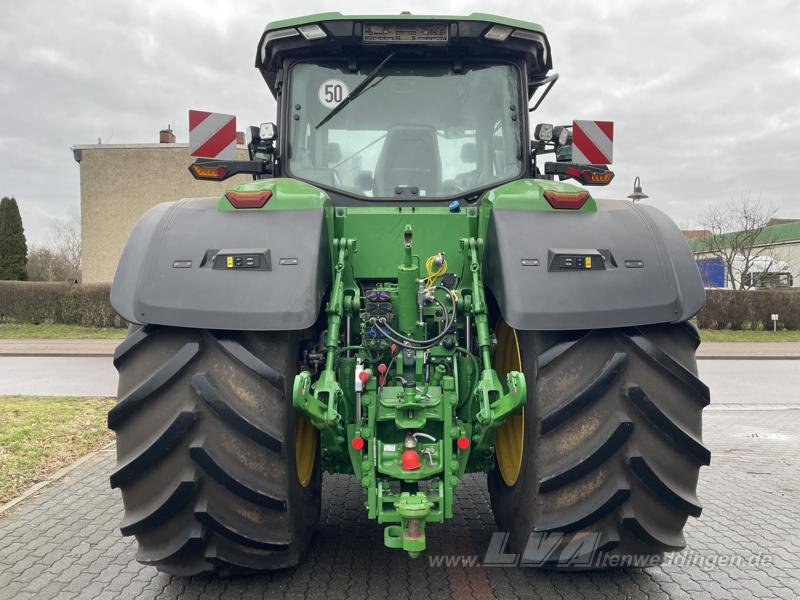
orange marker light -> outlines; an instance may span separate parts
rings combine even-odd
[[[615,174],[611,171],[607,171],[600,173],[591,172],[584,170],[581,175],[581,179],[585,184],[596,185],[608,185],[613,179]]]
[[[205,166],[201,164],[195,163],[189,166],[191,172],[196,178],[201,179],[221,180],[224,179],[227,172],[227,168],[223,166],[211,167]]]

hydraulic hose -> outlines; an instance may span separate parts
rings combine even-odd
[[[435,288],[444,290],[449,296],[452,306],[452,313],[450,313],[442,302],[434,298],[434,302],[439,305],[445,317],[446,323],[441,333],[434,337],[426,340],[414,340],[397,331],[385,322],[380,324],[375,318],[371,319],[371,322],[382,335],[391,341],[403,347],[415,350],[426,350],[436,345],[448,333],[455,321],[456,315],[456,301],[451,290],[444,286],[438,284]]]

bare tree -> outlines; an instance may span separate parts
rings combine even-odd
[[[70,219],[65,222],[60,222],[55,225],[53,238],[54,240],[53,246],[62,263],[66,266],[68,270],[66,279],[80,281],[81,261],[81,240],[80,219],[78,213],[73,213]]]
[[[55,251],[51,247],[35,245],[30,248],[28,255],[27,271],[29,281],[64,281],[67,277],[69,270],[63,264]]]
[[[749,191],[743,193],[739,201],[733,201],[723,206],[713,206],[705,213],[700,222],[701,227],[712,234],[698,239],[695,248],[697,253],[718,257],[723,260],[728,279],[734,289],[746,289],[756,285],[769,274],[778,271],[780,261],[776,257],[776,241],[766,228],[777,211],[774,207],[764,203],[760,195],[754,199]]]
[[[80,281],[81,257],[81,244],[79,218],[77,214],[73,214],[67,222],[57,222],[53,227],[48,245],[33,246],[29,251],[28,270],[28,278],[33,281]]]

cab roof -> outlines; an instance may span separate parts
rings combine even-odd
[[[552,64],[549,42],[540,24],[484,13],[473,13],[465,16],[427,15],[405,13],[392,15],[344,15],[338,12],[328,12],[271,22],[267,25],[258,46],[256,63],[274,96],[279,91],[284,58],[346,57],[350,59],[379,60],[390,51],[418,60],[437,58],[464,59],[524,59],[529,83],[534,84],[545,77]],[[391,35],[378,39],[372,34],[376,25],[384,25],[391,34],[397,33],[406,35],[406,39],[392,39]],[[430,31],[426,25],[434,26]]]
[[[490,23],[544,33],[543,27],[536,23],[504,17],[487,13],[473,13],[464,16],[442,15],[416,15],[409,13],[404,13],[392,15],[344,15],[339,12],[325,12],[289,19],[270,22],[266,26],[265,31],[271,31],[287,27],[294,27],[317,23],[321,21],[353,21],[351,20],[384,22],[393,21],[473,21]]]

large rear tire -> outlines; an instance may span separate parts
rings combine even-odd
[[[521,437],[521,465],[514,477],[513,446],[508,445],[509,431],[498,434],[500,466],[489,475],[489,487],[494,517],[500,530],[508,533],[508,547],[521,555],[530,564],[559,569],[581,569],[626,566],[651,566],[662,561],[664,552],[680,550],[686,545],[681,531],[689,515],[699,516],[702,507],[696,496],[699,467],[710,463],[710,454],[701,441],[701,411],[709,402],[709,389],[697,378],[695,354],[699,339],[696,329],[687,323],[561,334],[526,332],[501,335],[505,326],[499,328],[501,370],[522,367],[529,381]],[[507,358],[516,354],[503,346],[518,339],[518,366]],[[508,422],[511,430],[520,429],[520,423]]]
[[[297,370],[298,335],[292,332],[238,333],[148,326],[132,329],[115,353],[114,362],[119,372],[119,403],[108,414],[108,425],[117,435],[117,467],[111,476],[111,486],[120,488],[125,509],[121,530],[124,535],[135,535],[138,542],[137,560],[171,574],[193,575],[205,572],[224,573],[269,570],[297,565],[313,533],[320,512],[320,474],[316,433],[291,407],[291,381]]]

